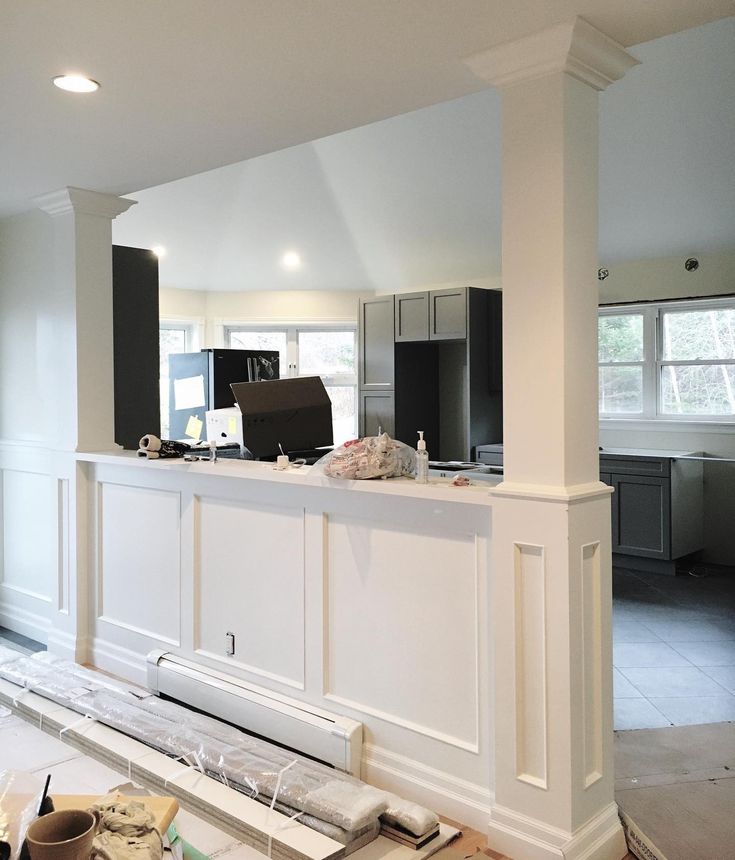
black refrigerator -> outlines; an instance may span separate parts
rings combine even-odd
[[[205,411],[233,406],[236,402],[229,384],[237,382],[269,381],[279,379],[279,351],[234,349],[204,349],[199,352],[173,354],[169,355],[169,434],[171,439],[179,439],[191,442],[206,438]]]

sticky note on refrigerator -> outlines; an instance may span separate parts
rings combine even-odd
[[[185,435],[196,440],[200,440],[203,427],[203,423],[197,416],[191,415],[188,421],[185,430]]]
[[[233,435],[237,433],[237,420],[234,416],[228,419],[228,430],[227,428],[228,435]]]

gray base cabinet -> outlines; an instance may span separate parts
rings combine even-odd
[[[630,567],[675,573],[675,560],[703,549],[703,472],[701,463],[662,456],[633,456],[610,454],[601,454],[601,480],[615,489],[611,499],[612,515],[612,549],[616,562]]]
[[[387,391],[361,391],[359,397],[360,402],[359,417],[359,437],[378,435],[379,432],[387,432],[391,437],[395,436],[395,416],[394,393]]]

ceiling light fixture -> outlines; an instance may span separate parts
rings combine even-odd
[[[58,75],[52,79],[55,86],[63,90],[76,93],[88,93],[96,91],[100,88],[100,84],[96,81],[79,74],[69,74],[65,75]]]
[[[152,253],[158,258],[161,259],[167,255],[167,250],[164,246],[156,245],[151,248]]]
[[[295,270],[300,268],[302,263],[301,257],[297,252],[289,251],[284,253],[281,259],[281,263],[283,267],[289,270]]]

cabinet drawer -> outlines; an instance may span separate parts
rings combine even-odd
[[[600,454],[600,471],[608,473],[630,475],[647,475],[666,478],[670,477],[671,458],[665,457],[627,457],[623,455],[612,455]]]

